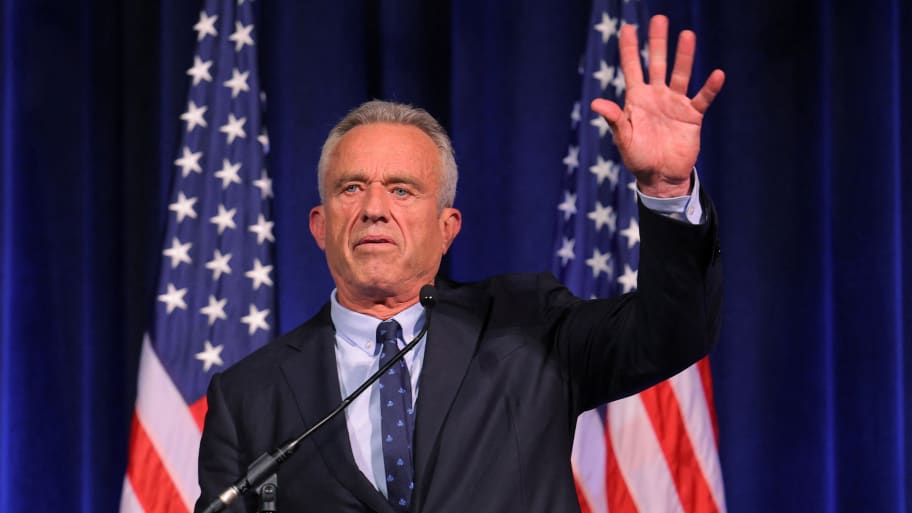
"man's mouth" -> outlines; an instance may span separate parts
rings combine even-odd
[[[362,238],[357,242],[356,247],[363,246],[369,246],[385,244],[394,244],[393,240],[387,237],[381,236],[367,236]]]

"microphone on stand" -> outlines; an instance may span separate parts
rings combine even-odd
[[[216,513],[221,511],[241,496],[258,487],[272,475],[277,472],[279,468],[297,449],[304,440],[343,411],[359,396],[395,364],[399,362],[429,331],[432,311],[437,302],[435,286],[427,284],[420,289],[419,300],[426,313],[424,325],[416,336],[353,392],[339,403],[337,407],[310,428],[297,437],[288,441],[270,452],[262,454],[249,466],[246,474],[225,490],[203,510],[203,513]]]

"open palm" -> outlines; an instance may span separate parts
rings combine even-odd
[[[704,114],[724,84],[724,72],[715,69],[693,99],[687,96],[697,39],[692,31],[683,31],[679,37],[674,66],[669,83],[665,83],[667,58],[668,18],[658,15],[650,19],[648,61],[649,83],[645,83],[640,61],[635,27],[626,25],[620,29],[620,58],[627,89],[624,107],[605,99],[595,99],[591,105],[592,110],[603,116],[611,128],[617,146],[628,170],[636,176],[641,191],[652,196],[669,197],[686,195],[690,188],[690,176],[700,148],[700,131]]]

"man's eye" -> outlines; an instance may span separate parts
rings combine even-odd
[[[357,184],[351,184],[344,187],[343,191],[347,193],[356,192],[357,192],[359,188]]]
[[[408,190],[402,187],[397,187],[392,190],[394,195],[401,197],[405,197],[409,194]]]

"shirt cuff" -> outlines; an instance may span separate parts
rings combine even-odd
[[[692,224],[700,224],[704,222],[703,215],[703,208],[699,198],[700,184],[698,175],[695,167],[692,172],[693,180],[693,187],[691,193],[686,196],[663,198],[655,197],[647,195],[641,192],[638,186],[636,190],[643,205],[647,208],[655,212],[668,217],[682,221],[686,221]]]

